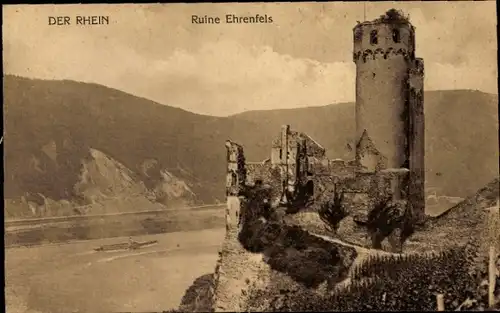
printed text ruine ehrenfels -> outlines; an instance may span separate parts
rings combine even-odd
[[[268,15],[263,15],[257,14],[253,16],[238,16],[234,14],[226,14],[222,20],[219,16],[214,16],[202,15],[204,16],[196,15],[192,15],[191,20],[192,24],[219,24],[223,23],[232,24],[258,24],[273,23],[273,18]]]

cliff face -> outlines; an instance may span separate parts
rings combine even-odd
[[[74,185],[75,194],[80,196],[87,203],[92,204],[103,200],[127,195],[132,196],[140,195],[144,196],[148,193],[145,185],[133,178],[134,174],[128,169],[120,163],[114,160],[102,152],[91,148],[89,158],[83,161],[78,182]]]
[[[169,207],[180,207],[194,204],[196,200],[196,196],[187,182],[180,179],[166,169],[162,168],[157,160],[152,159],[143,161],[141,173],[148,178],[147,182],[152,194],[156,201]]]
[[[43,189],[44,185],[39,192],[26,192],[22,197],[5,200],[5,209],[6,217],[42,217],[68,215],[100,214],[139,211],[163,208],[164,203],[171,207],[175,205],[189,205],[193,203],[194,194],[187,184],[164,169],[159,170],[159,179],[148,189],[137,174],[101,151],[89,148],[80,161],[79,174],[71,181],[65,179],[65,194],[58,197]],[[58,145],[52,141],[44,145],[41,152],[31,156],[32,163],[30,169],[34,175],[48,175],[47,167],[53,167],[57,172],[59,168],[65,169],[64,159],[61,160],[58,149]],[[63,171],[59,174],[68,176],[67,172]]]

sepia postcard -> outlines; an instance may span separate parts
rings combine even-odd
[[[131,312],[450,311],[500,310],[500,244],[497,8],[495,1],[311,2],[3,5],[3,106],[5,294],[7,313]]]

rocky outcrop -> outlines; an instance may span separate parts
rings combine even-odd
[[[146,185],[140,174],[133,171],[103,152],[89,147],[87,155],[80,160],[80,169],[73,183],[66,179],[68,185],[64,187],[70,190],[62,199],[43,191],[35,193],[26,192],[20,199],[6,199],[5,204],[5,213],[8,218],[65,216],[70,215],[102,214],[150,210],[168,207],[183,207],[192,205],[197,197],[185,181],[162,168],[148,168],[147,173],[158,177],[150,187]],[[52,141],[43,146],[41,156],[45,155],[46,159],[33,157],[35,167],[33,171],[34,175],[50,175],[43,170],[50,164],[58,167],[57,157],[58,155],[57,144]]]
[[[80,178],[74,188],[77,194],[84,198],[87,203],[91,204],[106,199],[123,195],[146,195],[147,191],[146,187],[134,177],[134,173],[128,169],[122,164],[113,159],[102,152],[95,149],[90,149],[90,154],[91,158],[82,162],[82,166],[80,174]]]
[[[149,190],[150,194],[154,201],[171,207],[193,205],[196,201],[196,195],[192,190],[189,182],[181,177],[174,175],[173,171],[165,168],[155,159],[145,159],[139,168],[142,178]],[[189,176],[189,173],[180,167],[178,167],[173,170],[183,176]],[[194,180],[191,176],[189,180]]]

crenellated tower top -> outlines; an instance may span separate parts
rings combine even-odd
[[[359,23],[353,28],[354,38],[353,60],[355,63],[360,62],[366,63],[368,60],[380,58],[387,59],[394,55],[402,55],[408,59],[413,59],[415,51],[415,28],[411,24],[408,18],[401,12],[392,8],[383,15],[375,20]]]

